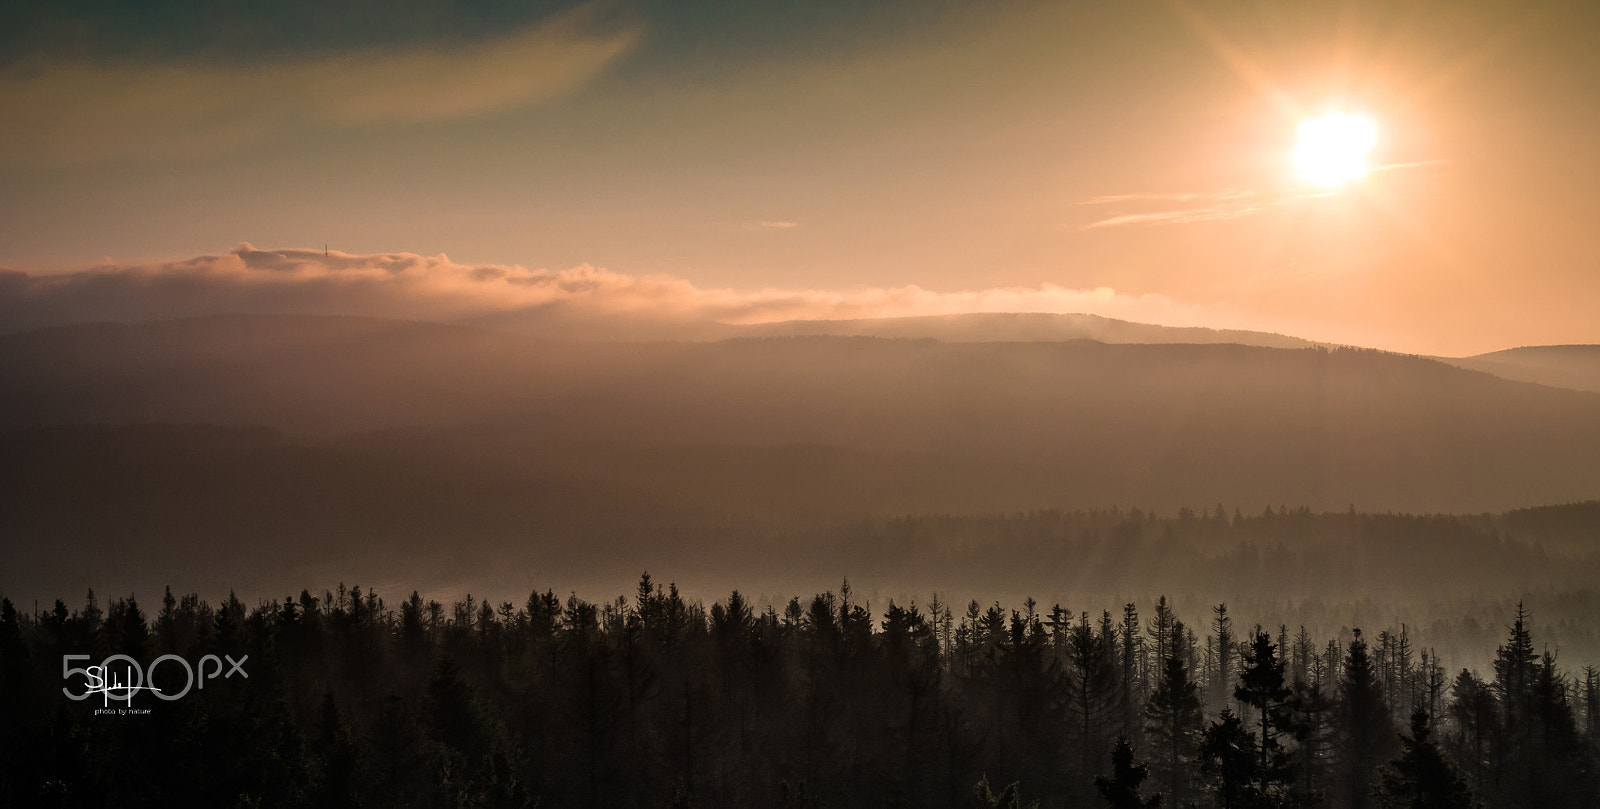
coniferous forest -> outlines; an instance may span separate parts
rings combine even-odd
[[[1600,0],[1080,1],[1068,0],[590,0],[218,2],[214,0],[0,0],[0,809],[1600,809],[1600,46]]]
[[[1301,626],[1238,626],[1223,603],[1200,615],[1176,615],[1165,598],[1086,613],[1038,604],[867,604],[849,587],[760,609],[737,591],[708,606],[644,575],[633,595],[602,604],[536,590],[523,604],[465,600],[446,605],[414,594],[395,605],[358,586],[246,605],[232,595],[219,604],[168,592],[157,607],[129,597],[24,612],[0,600],[1,803],[18,806],[949,807],[1591,807],[1600,801],[1600,672],[1568,668],[1534,635],[1525,609],[1509,615],[1490,671],[1448,670],[1403,627],[1353,627],[1336,637],[1316,637]],[[71,653],[77,665],[139,670],[116,682],[163,689],[89,693],[90,679],[61,661]],[[197,665],[186,689],[182,665],[165,654]]]

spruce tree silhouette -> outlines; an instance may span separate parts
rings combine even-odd
[[[1443,755],[1431,737],[1432,730],[1427,711],[1419,706],[1411,715],[1411,732],[1409,736],[1401,735],[1402,753],[1381,771],[1381,793],[1388,806],[1407,809],[1472,809],[1473,803],[1465,782]]]
[[[1232,630],[1232,623],[1226,604],[1220,603],[1213,607],[1213,634],[1212,638],[1215,658],[1212,679],[1209,684],[1210,700],[1208,711],[1220,711],[1228,706],[1228,701],[1231,691],[1234,669],[1235,642]]]
[[[354,779],[358,762],[358,751],[350,738],[349,730],[342,719],[332,692],[326,692],[318,714],[313,750],[322,764],[317,775],[314,802],[319,809],[342,809],[359,805],[354,790]]]
[[[1368,806],[1378,767],[1389,758],[1396,736],[1374,665],[1360,631],[1356,630],[1344,664],[1335,716],[1336,732],[1340,749],[1339,762],[1340,773],[1336,785],[1341,793],[1340,802],[1357,809]]]
[[[1144,763],[1136,760],[1133,748],[1127,738],[1119,738],[1113,747],[1111,754],[1113,770],[1111,777],[1095,776],[1095,786],[1107,803],[1116,809],[1157,809],[1163,804],[1163,795],[1158,792],[1147,800],[1139,795],[1141,785],[1148,777],[1148,768]]]
[[[1252,809],[1266,804],[1257,786],[1259,762],[1252,735],[1245,729],[1241,720],[1230,708],[1224,708],[1217,720],[1208,726],[1203,736],[1201,750],[1202,771],[1210,777],[1219,809]]]
[[[1147,738],[1151,741],[1153,754],[1150,762],[1157,778],[1173,806],[1180,806],[1188,798],[1198,749],[1205,724],[1199,686],[1189,679],[1187,664],[1178,656],[1170,656],[1164,661],[1162,677],[1146,705]]]
[[[1238,685],[1234,689],[1234,699],[1253,708],[1259,716],[1260,738],[1258,746],[1259,760],[1256,789],[1263,795],[1283,796],[1293,782],[1292,761],[1278,740],[1279,733],[1286,725],[1285,704],[1292,692],[1285,684],[1285,665],[1276,655],[1277,649],[1269,634],[1258,629],[1253,635],[1251,643],[1243,653]]]

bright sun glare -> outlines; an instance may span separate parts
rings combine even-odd
[[[1329,113],[1321,117],[1302,121],[1299,126],[1299,143],[1295,153],[1295,161],[1298,177],[1331,189],[1363,176],[1368,172],[1366,157],[1378,140],[1378,129],[1374,121],[1366,116],[1340,113]]]

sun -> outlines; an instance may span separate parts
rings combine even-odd
[[[1303,120],[1299,126],[1299,141],[1294,156],[1298,177],[1329,189],[1336,188],[1365,175],[1368,171],[1367,156],[1378,141],[1378,127],[1372,119],[1364,115],[1340,113],[1328,113],[1319,118]]]

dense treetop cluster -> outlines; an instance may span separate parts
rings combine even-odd
[[[909,807],[1022,806],[1589,807],[1600,801],[1600,678],[1592,667],[1574,676],[1538,647],[1519,609],[1489,673],[1447,672],[1431,650],[1415,649],[1405,627],[1321,641],[1290,627],[1236,629],[1224,604],[1188,624],[1161,597],[1144,617],[1133,604],[1094,615],[1026,602],[1019,606],[862,604],[848,586],[760,611],[738,592],[708,607],[644,576],[633,596],[599,604],[537,591],[523,604],[425,601],[416,594],[393,607],[359,587],[256,604],[167,595],[152,616],[131,597],[25,614],[0,598],[0,804],[23,806],[176,806]],[[147,665],[161,655],[242,657],[248,677],[216,677],[172,702],[143,693],[109,704],[151,709],[147,715],[100,715],[104,695],[75,702],[62,693],[83,691],[83,676],[62,677],[64,655],[89,655],[89,666],[117,653]],[[181,690],[182,666],[165,665],[146,685]]]

